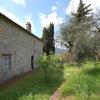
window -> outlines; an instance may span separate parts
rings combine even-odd
[[[3,72],[7,72],[11,70],[11,55],[2,55],[3,59]]]

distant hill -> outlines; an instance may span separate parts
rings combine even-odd
[[[59,48],[55,48],[55,54],[59,55],[68,51],[68,49]]]

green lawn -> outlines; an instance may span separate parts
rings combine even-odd
[[[50,96],[59,88],[60,94],[63,99],[60,100],[68,100],[65,98],[69,97],[73,97],[75,99],[67,99],[70,100],[100,100],[100,63],[95,63],[97,64],[91,63],[88,63],[84,64],[83,68],[77,68],[76,66],[68,65],[66,65],[65,63],[64,68],[60,73],[56,72],[54,73],[60,77],[58,78],[53,78],[51,82],[47,84],[43,82],[43,72],[39,69],[33,72],[23,75],[18,79],[14,82],[10,84],[6,85],[6,87],[0,87],[0,100],[49,100]]]
[[[70,97],[68,96],[75,98],[70,100],[100,100],[100,62],[95,63],[91,62],[87,62],[89,63],[84,64],[82,68],[75,68],[75,66],[71,67],[70,65],[70,67],[67,65],[65,65],[65,69],[64,71],[67,76],[65,76],[66,80],[63,85],[62,85],[60,89],[61,93],[61,96],[65,98]]]
[[[1,86],[0,89],[0,100],[49,100],[49,98],[58,87],[60,87],[61,83],[61,80],[55,80],[54,78],[54,82],[52,78],[52,80],[53,81],[47,84],[43,82],[43,74],[41,70],[38,70],[36,71],[35,72],[24,75],[18,80],[5,88]]]

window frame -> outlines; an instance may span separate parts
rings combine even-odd
[[[3,69],[3,72],[7,72],[11,71],[11,54],[2,54],[2,58],[3,62],[2,60],[3,64],[3,68],[2,66]]]

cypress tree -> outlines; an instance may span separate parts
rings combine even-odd
[[[48,28],[44,28],[43,31],[42,40],[43,38],[43,52],[47,54],[48,55],[51,53],[49,52],[55,53],[55,49],[54,40],[54,24],[52,23],[51,22]]]
[[[48,35],[48,31],[44,26],[42,38],[43,42],[43,52],[47,53],[47,55],[49,50],[48,46],[49,42],[48,44],[49,33]]]
[[[50,37],[49,36],[50,41],[49,39],[50,51],[53,53],[55,53],[55,49],[54,36],[54,24],[52,23],[50,23],[50,25],[48,29]]]

